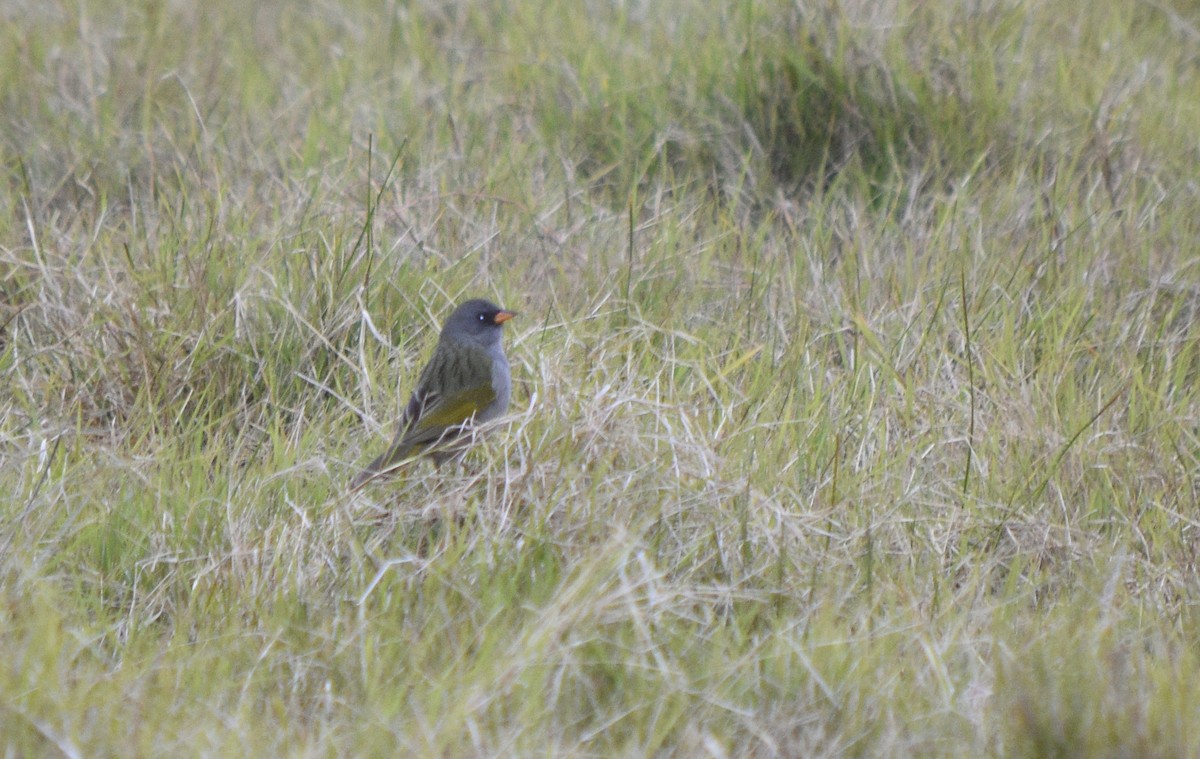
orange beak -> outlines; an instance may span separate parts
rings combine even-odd
[[[516,316],[517,312],[502,310],[495,315],[494,319],[494,323],[498,324],[502,324]]]

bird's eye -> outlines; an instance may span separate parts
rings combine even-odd
[[[478,319],[481,323],[486,322],[486,314],[482,313],[478,314]]]

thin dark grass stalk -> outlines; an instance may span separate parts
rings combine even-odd
[[[967,371],[967,386],[969,406],[969,413],[964,468],[961,487],[962,500],[961,504],[965,507],[970,491],[970,479],[975,437],[976,400],[974,370],[973,345],[970,324],[968,294],[966,283],[965,264],[960,273],[960,292],[964,333],[964,354]]]
[[[631,292],[635,255],[635,239],[636,223],[634,210],[636,199],[636,191],[629,200],[627,209],[628,219],[627,258],[626,274],[624,290],[624,303],[626,322],[630,321]]]
[[[1128,381],[1106,401],[1101,408],[1076,430],[1059,450],[1037,486],[1031,491],[1029,501],[1035,503],[1048,488],[1064,458],[1083,433],[1093,426],[1129,388]],[[1008,517],[1015,513],[1016,507],[1014,503],[1018,492],[1014,492],[1010,496],[1006,511]],[[999,530],[1004,529],[1004,519],[995,528]],[[1025,491],[1032,480],[1025,482],[1025,487],[1020,489]]]
[[[400,143],[378,188],[372,195],[373,133],[368,138],[366,201],[366,214],[358,236],[350,248],[352,258],[362,250],[365,241],[366,259],[363,278],[364,308],[369,308],[371,295],[371,276],[373,272],[375,253],[376,248],[373,237],[375,216],[384,193],[390,185],[394,174],[408,143],[407,138]],[[339,269],[336,287],[340,288],[343,279],[350,267],[346,266]]]

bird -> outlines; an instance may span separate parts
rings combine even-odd
[[[502,325],[517,315],[515,311],[503,308],[485,299],[470,299],[459,305],[446,320],[431,358],[421,373],[400,421],[394,440],[385,452],[374,460],[351,481],[350,491],[356,491],[372,480],[388,472],[412,453],[428,452],[437,466],[462,453],[463,446],[447,446],[449,441],[467,431],[472,425],[486,422],[504,414],[510,402],[512,385],[510,367],[502,345]]]

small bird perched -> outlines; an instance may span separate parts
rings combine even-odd
[[[511,395],[511,374],[501,341],[501,326],[517,314],[482,299],[471,299],[459,305],[445,322],[437,345],[428,363],[422,372],[401,419],[396,437],[385,453],[370,463],[351,483],[351,490],[357,490],[374,478],[385,473],[412,453],[428,448],[436,466],[458,454],[460,450],[449,450],[441,444],[463,433],[474,423],[482,423],[502,415],[507,409]]]

